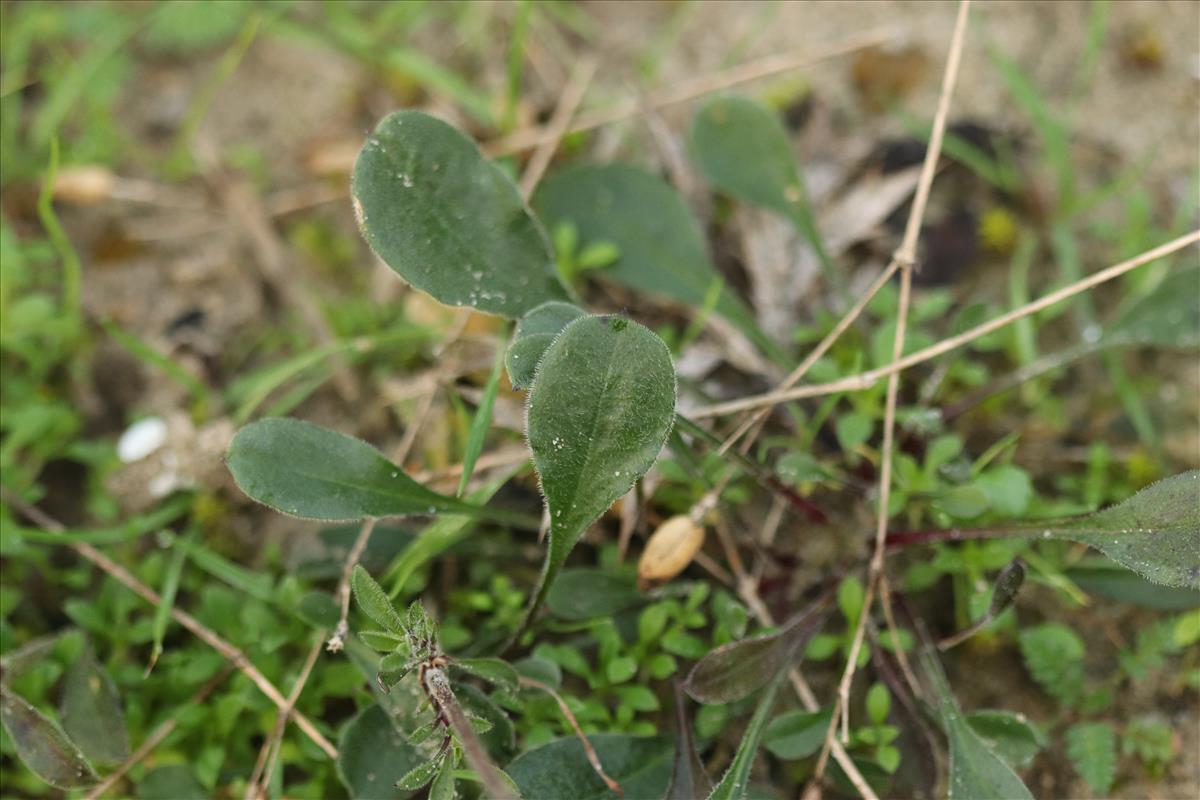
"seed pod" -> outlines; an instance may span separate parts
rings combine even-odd
[[[667,520],[652,534],[639,561],[637,574],[639,588],[644,590],[668,581],[688,566],[702,546],[706,530],[687,515],[678,515]]]
[[[80,205],[96,204],[108,199],[111,195],[116,179],[112,172],[102,166],[94,165],[85,165],[64,169],[56,175],[53,186],[53,197],[63,202]]]

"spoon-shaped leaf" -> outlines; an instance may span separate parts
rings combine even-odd
[[[615,796],[593,768],[579,739],[570,735],[526,752],[509,763],[507,770],[525,800],[611,800]],[[621,786],[627,800],[662,797],[669,780],[672,757],[672,743],[667,737],[639,737],[622,734],[596,734],[587,736],[605,772]]]
[[[519,321],[514,332],[513,339],[507,351],[505,361],[510,381],[514,389],[527,388],[532,384],[538,364],[549,346],[567,324],[586,314],[583,310],[569,303],[555,301],[543,304],[532,310]]]
[[[237,485],[251,498],[285,514],[312,519],[340,521],[396,515],[450,512],[518,522],[505,512],[477,507],[432,491],[416,482],[367,442],[299,420],[273,417],[244,426],[234,437],[225,459]]]
[[[545,301],[569,299],[559,280],[548,241],[521,198],[516,186],[498,167],[485,159],[475,144],[453,126],[419,111],[395,112],[381,121],[362,149],[355,164],[351,187],[363,236],[380,258],[412,285],[447,305],[468,306],[515,319]]]
[[[64,729],[85,756],[94,762],[104,764],[117,764],[129,756],[129,741],[124,714],[115,684],[98,662],[89,643],[66,672],[60,710]]]
[[[76,789],[91,786],[99,780],[91,766],[74,743],[64,734],[60,728],[22,698],[0,683],[0,721],[21,761],[40,778],[53,786],[64,789]]]
[[[678,192],[658,177],[632,164],[579,165],[555,173],[541,183],[533,202],[538,213],[552,230],[564,222],[574,225],[582,242],[611,241],[620,252],[620,258],[597,273],[634,289],[666,297],[693,308],[704,307],[710,290],[722,280],[710,259],[703,232]],[[744,302],[726,287],[716,301],[715,310],[768,352],[773,346],[758,329],[753,315]]]
[[[540,606],[573,546],[591,523],[630,488],[653,464],[668,437],[675,417],[676,379],[667,345],[646,327],[621,317],[586,316],[569,323],[544,354],[529,396],[526,430],[550,518],[549,545],[540,583],[529,609],[527,621]]]
[[[696,114],[689,135],[689,149],[693,160],[710,184],[736,199],[775,211],[791,221],[809,241],[827,271],[833,268],[816,227],[800,172],[786,131],[777,115],[762,104],[743,96],[725,96],[711,99]]]
[[[827,592],[813,604],[784,623],[776,633],[741,640],[720,646],[709,653],[692,668],[684,685],[688,694],[701,703],[716,704],[736,701],[767,685],[776,675],[795,664],[800,658],[809,640],[825,620],[824,610],[833,593]]]
[[[1082,542],[1096,548],[1121,565],[1156,583],[1188,589],[1200,589],[1200,471],[1193,470],[1151,484],[1123,502],[1104,510],[1084,516],[999,528],[929,530],[888,534],[888,545],[894,547],[932,541],[1006,537],[1035,537]]]
[[[368,797],[386,799],[407,797],[409,793],[393,787],[397,781],[426,760],[396,727],[389,712],[379,705],[374,704],[367,707],[344,726],[339,737],[337,770],[339,778],[352,797]]]
[[[1120,504],[1087,516],[1043,525],[1041,535],[1047,538],[1066,539],[1089,544],[1124,566],[1157,583],[1179,587],[1200,588],[1200,470],[1193,470],[1151,484]]]
[[[1028,789],[1005,760],[1001,758],[971,726],[959,708],[940,665],[928,646],[921,649],[921,661],[928,679],[933,686],[938,708],[948,740],[950,753],[950,771],[949,800],[1020,800],[1033,797]]]

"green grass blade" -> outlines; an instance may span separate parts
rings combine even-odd
[[[501,374],[503,370],[505,352],[503,347],[498,347],[494,365],[470,428],[464,452],[463,469],[455,496],[461,497],[472,475],[477,460],[482,451],[486,435],[491,425],[495,400],[498,392]]]

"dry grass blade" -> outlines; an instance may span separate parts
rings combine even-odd
[[[877,518],[874,552],[870,563],[866,592],[839,687],[834,712],[814,774],[814,782],[822,777],[838,720],[840,717],[843,743],[849,740],[848,721],[849,693],[877,587],[883,572],[884,554],[890,495],[899,373],[894,371],[889,377],[886,396],[883,442],[881,452]],[[903,350],[911,291],[911,282],[919,232],[940,152],[952,95],[959,69],[970,4],[969,0],[962,0],[959,7],[930,140],[925,156],[920,180],[901,245],[893,259],[901,268],[901,282],[892,357],[893,363],[900,360]]]
[[[519,188],[522,196],[528,201],[549,164],[577,109],[584,96],[598,65],[596,59],[589,57],[578,64],[563,92],[547,128],[547,135],[540,143],[528,163],[520,181]]]
[[[280,709],[286,708],[287,701],[279,689],[264,676],[242,651],[221,637],[189,614],[173,607],[171,613],[172,618],[229,661],[253,682],[258,689]],[[160,596],[124,568],[87,543],[78,542],[68,545],[80,555],[156,607],[162,602]],[[58,533],[66,532],[66,527],[43,512],[4,490],[4,499],[29,519],[46,530]],[[331,758],[336,759],[338,750],[316,727],[308,717],[293,711],[293,717],[301,730]]]
[[[866,389],[881,379],[942,355],[1068,299],[1199,242],[1200,230],[1195,230],[1149,250],[1135,257],[1109,267],[962,333],[948,338],[882,367],[832,382],[794,388],[712,405],[698,409],[688,415],[693,419],[708,418],[772,406],[798,399]]]
[[[350,587],[353,571],[368,543],[377,521],[376,518],[368,518],[363,524],[357,537],[350,550],[344,563],[337,590],[336,597],[340,605],[340,618],[326,646],[327,651],[335,653],[341,651],[348,632],[348,618],[351,595]]]
[[[548,694],[554,699],[576,735],[592,768],[610,790],[619,796],[624,798],[624,791],[618,782],[606,773],[594,748],[582,730],[575,716],[559,693],[551,686],[535,679],[521,676],[519,680],[521,686],[538,689]]]
[[[677,85],[650,92],[644,98],[630,100],[580,116],[565,132],[574,133],[589,130],[636,116],[645,108],[660,109],[741,84],[792,70],[831,58],[851,53],[883,43],[891,37],[890,31],[873,31],[849,39],[818,52],[792,52],[774,55]],[[551,125],[546,125],[522,130],[484,145],[483,150],[489,156],[509,155],[535,147],[547,140],[556,138]]]

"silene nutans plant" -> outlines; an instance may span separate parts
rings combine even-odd
[[[645,603],[637,588],[598,573],[563,571],[571,552],[592,523],[631,491],[672,438],[706,444],[712,435],[677,413],[677,379],[670,349],[652,330],[622,314],[588,314],[562,279],[542,222],[526,206],[513,182],[457,129],[420,111],[401,111],[384,118],[364,146],[353,171],[353,204],[362,233],[375,252],[410,284],[438,301],[516,320],[503,363],[512,388],[526,391],[526,436],[545,503],[545,555],[541,575],[519,622],[486,658],[453,658],[439,649],[435,625],[417,600],[402,617],[386,591],[361,567],[354,569],[354,594],[365,615],[384,629],[358,631],[361,641],[384,653],[377,668],[382,691],[412,672],[432,717],[409,740],[438,739],[436,751],[401,778],[397,786],[410,791],[432,781],[431,796],[453,796],[458,781],[495,797],[555,798],[621,790],[628,797],[744,797],[758,749],[812,755],[833,746],[858,774],[843,781],[885,782],[900,766],[887,686],[876,683],[867,698],[868,718],[847,742],[823,737],[837,722],[830,710],[774,717],[778,691],[806,652],[820,659],[839,651],[866,666],[874,650],[853,642],[867,608],[861,581],[850,575],[764,634],[696,652],[679,700],[679,725],[691,725],[688,700],[732,710],[759,693],[742,744],[715,786],[693,752],[694,732],[679,736],[673,758],[653,738],[600,736],[586,746],[568,736],[498,767],[479,735],[492,726],[456,699],[456,675],[493,686],[492,703],[519,711],[521,694],[554,688],[536,676],[548,668],[561,682],[555,656],[505,662],[505,655],[528,648],[547,599],[569,618],[610,614]],[[229,448],[228,465],[243,492],[286,514],[331,521],[437,514],[539,530],[538,516],[432,492],[365,443],[294,419],[266,419],[242,428]],[[1084,542],[1151,580],[1179,587],[1197,587],[1196,494],[1200,473],[1188,473],[1152,486],[1120,505],[1094,515],[977,531],[927,531],[897,536],[897,542],[1004,536]],[[915,675],[920,699],[944,728],[949,741],[952,797],[1029,796],[997,741],[1039,742],[1041,734],[1018,716],[963,715],[937,665],[937,648],[918,623],[875,633],[883,658]],[[698,113],[690,141],[703,173],[728,192],[787,210],[804,227],[793,193],[795,165],[752,185],[750,166],[770,154],[751,150],[757,142],[777,143],[783,132],[770,113],[748,100],[722,97]],[[650,244],[679,205],[674,197],[615,215],[645,214],[640,220],[591,219],[573,206],[645,203],[640,193],[667,195],[667,186],[629,164],[575,168],[550,178],[533,204],[568,226],[600,241],[630,241],[613,227],[639,223]],[[720,491],[720,478],[686,512],[667,519],[648,541],[637,574],[643,595],[683,572],[704,544],[705,519]],[[990,607],[970,614],[969,627],[944,645],[953,646],[1003,616],[1025,580],[1025,567],[1016,559],[997,577]],[[974,517],[970,504],[990,502],[985,490],[969,484],[942,489],[934,485],[935,502],[953,518]],[[847,626],[843,640],[821,633],[835,595]],[[739,305],[722,292],[711,304],[737,321]],[[763,466],[750,474],[767,484],[780,479]],[[468,447],[463,486],[479,449]],[[487,385],[490,395],[498,391],[498,367]]]
[[[329,783],[354,798],[717,800],[782,797],[778,785],[815,797],[1033,798],[1021,774],[1056,752],[1097,797],[1116,787],[1121,760],[1161,777],[1180,752],[1170,724],[1154,715],[1120,719],[1121,695],[1167,670],[1175,697],[1195,699],[1200,618],[1200,471],[1114,486],[1105,449],[1087,450],[1087,474],[1055,482],[1058,498],[1015,460],[1016,434],[978,450],[931,400],[942,384],[969,398],[993,385],[989,370],[1025,345],[1005,338],[1101,281],[1074,283],[1004,314],[991,304],[958,305],[948,292],[912,293],[923,198],[892,262],[863,292],[821,233],[785,124],[775,109],[747,95],[720,92],[697,103],[684,153],[721,219],[746,206],[780,221],[811,250],[814,269],[839,310],[794,335],[815,354],[805,360],[761,328],[752,308],[710,259],[710,242],[681,191],[638,163],[572,163],[525,187],[454,124],[412,108],[386,115],[365,139],[351,173],[351,201],[360,234],[381,262],[435,303],[498,319],[503,339],[469,409],[458,404],[462,449],[457,491],[441,491],[364,440],[294,417],[270,416],[239,425],[224,460],[241,493],[283,515],[330,524],[338,562],[309,567],[337,592],[309,591],[299,575],[277,586],[203,548],[194,529],[177,534],[149,525],[179,556],[165,565],[160,601],[175,596],[185,555],[223,584],[203,596],[208,610],[255,623],[224,585],[244,590],[296,624],[285,632],[261,625],[274,648],[303,632],[321,632],[299,688],[320,658],[344,668],[326,697],[338,720],[311,719],[231,644],[212,645],[278,723],[275,748],[337,765]],[[6,653],[0,687],[8,748],[39,778],[68,792],[92,790],[131,756],[120,698],[86,637],[70,633]],[[1103,333],[1069,351],[1067,360],[1119,348],[1200,346],[1199,269],[1192,263],[1171,270],[1104,320]],[[1104,673],[1068,622],[1092,591],[1162,612],[1136,639],[1120,641]],[[1008,640],[1046,710],[1045,718],[967,703],[971,658],[987,657]],[[682,353],[710,328],[773,382],[730,393],[683,367]],[[498,400],[523,404],[524,450],[508,462],[486,462]],[[591,277],[686,311],[665,324],[613,303],[587,307]],[[990,357],[954,359],[911,395],[898,387],[906,371],[971,343]],[[944,108],[935,124],[916,197],[927,197],[946,127]],[[61,725],[21,694],[45,692],[62,671]],[[1197,242],[1194,232],[1120,266],[1126,272]],[[293,796],[268,766],[246,782],[271,797]],[[962,50],[964,2],[943,88],[947,99]],[[469,579],[439,592],[434,567],[450,564]],[[37,677],[30,665],[51,655],[69,665]],[[200,755],[197,768],[218,784],[221,759]],[[148,634],[158,658],[169,610]],[[197,788],[175,773],[168,790],[194,797]],[[807,550],[814,529],[839,540]],[[91,559],[91,540],[70,544]],[[935,585],[948,603],[926,602]]]

